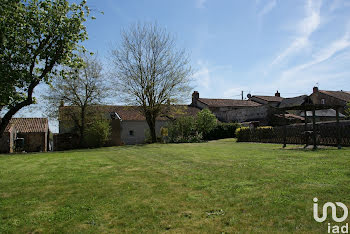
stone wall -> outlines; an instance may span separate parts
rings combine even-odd
[[[242,122],[260,120],[264,120],[268,119],[270,107],[266,105],[262,105],[264,106],[250,107],[232,108],[228,107],[212,108],[210,108],[211,110],[221,122]]]
[[[60,134],[54,134],[53,137],[53,150],[55,151],[59,151],[66,150],[75,149],[79,147],[79,136],[76,134],[67,133],[64,133]]]
[[[11,134],[9,132],[5,132],[3,135],[3,136],[0,140],[0,153],[11,153],[11,152],[13,149],[13,147],[11,147]],[[12,143],[13,145],[13,140]]]
[[[312,93],[310,96],[311,99],[314,104],[322,104],[321,100],[324,99],[325,101],[325,103],[323,104],[331,106],[334,105],[340,105],[345,107],[347,102],[339,99],[325,94],[317,91],[317,92]],[[340,113],[345,114],[345,110],[344,108],[340,108],[339,111]]]

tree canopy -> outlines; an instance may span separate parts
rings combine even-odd
[[[0,92],[0,109],[5,109],[6,113],[2,118],[0,125],[0,138],[3,134],[4,130],[12,117],[15,114],[22,108],[31,104],[35,101],[33,94],[35,87],[42,82],[50,83],[52,77],[58,75],[65,76],[64,71],[59,66],[80,67],[82,60],[78,55],[77,51],[81,51],[85,52],[85,48],[79,43],[87,39],[87,32],[84,23],[89,16],[90,11],[84,0],[77,4],[69,4],[69,0],[2,0],[0,3],[0,77],[1,81]]]
[[[188,59],[184,50],[181,50],[176,47],[174,38],[162,28],[154,24],[136,24],[127,29],[122,32],[122,42],[120,46],[112,51],[112,56],[116,73],[117,91],[124,101],[132,104],[140,106],[149,126],[153,142],[156,142],[155,124],[156,118],[161,112],[162,107],[167,103],[172,102],[172,103],[180,101],[189,96],[190,86],[190,79],[192,72]]]

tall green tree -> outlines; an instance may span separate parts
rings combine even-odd
[[[148,124],[150,131],[152,142],[156,142],[156,133],[155,129],[156,119],[161,113],[163,108],[169,101],[174,102],[179,102],[189,95],[190,89],[189,85],[192,72],[188,59],[184,50],[179,50],[176,46],[173,38],[165,29],[161,28],[155,24],[149,24],[138,24],[130,27],[122,32],[122,42],[120,46],[112,51],[112,56],[116,72],[117,86],[117,93],[121,96],[123,101],[140,106]]]
[[[61,66],[80,67],[82,61],[79,57],[77,51],[85,51],[85,48],[80,45],[81,42],[87,39],[87,32],[84,23],[89,16],[90,11],[84,0],[77,4],[70,4],[68,0],[0,0],[0,7],[0,108],[6,111],[4,115],[1,119],[0,128],[0,137],[2,136],[5,129],[12,117],[22,108],[35,102],[33,95],[34,89],[42,82],[50,83],[52,77],[58,75],[65,76],[64,70],[60,69]]]
[[[67,68],[67,70],[71,72],[63,79],[58,76],[53,79],[51,87],[47,94],[43,95],[42,99],[46,100],[47,112],[51,118],[59,118],[58,111],[62,104],[66,104],[70,106],[65,112],[62,108],[60,113],[72,121],[77,129],[80,139],[80,145],[84,146],[85,133],[87,125],[90,124],[100,118],[101,113],[99,113],[95,105],[103,103],[108,94],[109,88],[102,71],[103,70],[101,62],[94,56],[83,56],[84,64],[80,69],[73,69]]]

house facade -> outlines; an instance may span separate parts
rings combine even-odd
[[[112,146],[127,144],[141,144],[145,142],[149,136],[149,128],[146,120],[141,111],[140,107],[136,106],[96,106],[94,107],[99,113],[103,113],[106,119],[110,120],[111,128],[111,134],[109,142],[107,145]],[[195,116],[200,110],[194,107],[185,105],[171,105],[164,108],[164,110],[160,116],[156,120],[156,132],[157,136],[160,136],[160,129],[168,124],[170,120],[182,116]],[[67,106],[62,106],[59,110],[59,134],[65,134],[74,133],[75,129],[74,121],[68,118],[66,113],[77,107]]]
[[[216,99],[200,98],[198,92],[194,91],[192,95],[192,101],[191,106],[203,109],[207,108],[213,112],[218,119],[222,122],[235,122],[258,121],[266,121],[269,115],[270,107],[266,105],[250,100],[223,99]]]
[[[348,102],[350,102],[350,92],[348,91],[342,91],[344,90],[339,91],[319,90],[318,87],[314,87],[313,90],[312,94],[310,96],[311,99],[314,104],[321,104],[330,106],[334,105],[335,106],[343,106],[339,110],[340,113],[345,114],[345,109]]]

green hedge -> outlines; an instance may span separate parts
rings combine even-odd
[[[240,127],[241,126],[237,123],[219,123],[210,132],[204,135],[204,139],[207,140],[214,140],[228,138],[234,138],[235,136],[236,129]]]
[[[268,139],[276,136],[273,128],[269,126],[265,126],[263,127],[259,127],[253,130],[247,127],[243,127],[239,128],[236,130],[236,134],[237,142],[257,141],[259,142],[262,139]]]

